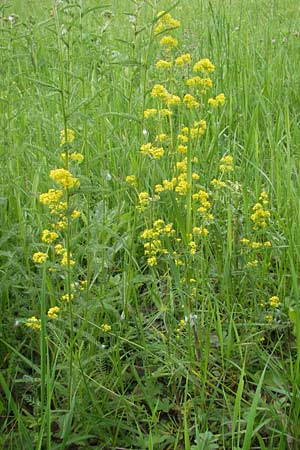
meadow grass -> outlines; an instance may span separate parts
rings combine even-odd
[[[177,2],[130,0],[99,2],[95,0],[30,1],[12,0],[0,4],[1,56],[0,104],[1,110],[1,258],[0,407],[1,421],[0,448],[34,450],[91,449],[200,450],[300,449],[300,324],[299,291],[300,236],[299,121],[300,6],[298,1],[182,0]],[[211,77],[214,86],[199,95],[185,81],[196,75]],[[159,11],[167,11],[181,26],[157,32]],[[166,53],[158,41],[167,34],[178,38],[178,47]],[[215,65],[215,70],[193,73],[193,64],[206,57]],[[182,100],[180,105],[166,104],[177,100],[163,92],[159,98],[151,89],[159,84]],[[190,53],[192,62],[180,67],[173,58]],[[156,69],[158,59],[172,61],[172,69]],[[185,93],[192,93],[201,105],[190,108]],[[54,188],[62,198],[39,197]],[[152,109],[172,111],[170,116],[162,117],[163,113],[143,112]]]

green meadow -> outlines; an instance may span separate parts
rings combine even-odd
[[[107,0],[2,0],[0,4],[0,122],[1,126],[0,237],[1,326],[0,331],[0,449],[41,450],[298,450],[300,446],[300,155],[300,5],[298,0]]]

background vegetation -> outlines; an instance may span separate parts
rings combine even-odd
[[[212,0],[151,1],[125,0],[108,2],[92,0],[45,1],[2,1],[0,6],[1,66],[0,92],[1,154],[1,284],[0,379],[1,449],[88,449],[205,449],[300,449],[300,321],[299,298],[300,229],[299,126],[300,5],[298,1]],[[165,10],[181,22],[180,28],[169,32],[180,41],[174,56],[190,53],[194,61],[208,57],[216,67],[211,97],[224,92],[226,101],[223,108],[175,113],[171,121],[152,122],[144,119],[143,110],[156,107],[150,91],[157,82],[184,95],[186,72],[174,72],[173,78],[155,68],[156,61],[164,56],[152,29],[157,25],[157,12]],[[158,161],[140,153],[140,147],[159,132],[176,133],[182,125],[191,124],[195,118],[207,120],[207,131],[187,155],[188,161],[197,156],[193,169],[200,177],[195,186],[208,193],[214,218],[207,222],[191,209],[191,190],[177,201],[173,192],[162,193],[159,201],[153,201],[154,186],[173,176],[174,165],[186,155],[176,154],[172,140],[165,155]],[[40,240],[42,231],[52,226],[49,211],[39,200],[39,195],[58,186],[48,177],[51,170],[66,165],[80,181],[80,187],[64,192],[69,209],[76,208],[82,215],[74,221],[68,215],[67,228],[58,232],[70,259],[64,268],[55,259],[53,250]],[[163,237],[167,256],[161,255],[157,265],[148,265],[141,234],[160,218],[176,230],[176,238]],[[265,207],[270,213],[266,229],[255,229],[251,214],[263,191],[269,196]],[[66,152],[81,152],[85,160],[79,165],[61,159],[60,131],[74,129],[75,139],[63,146]],[[188,236],[192,226],[206,226],[210,234],[200,238],[193,256]],[[45,264],[35,264],[31,255],[42,250],[50,255]],[[232,170],[220,172],[220,158],[232,155]],[[255,242],[271,242],[270,247],[258,248],[243,245],[242,238]],[[149,205],[138,210],[140,191],[149,193]],[[46,315],[49,308],[60,306],[58,317],[53,320]],[[212,179],[222,180],[227,186],[216,191],[211,184]],[[38,329],[26,326],[33,315],[40,321]],[[71,302],[62,301],[62,295],[74,295]],[[136,182],[128,184],[128,175],[136,176]]]

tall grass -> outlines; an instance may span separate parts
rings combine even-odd
[[[299,178],[299,86],[300,8],[297,1],[248,2],[241,0],[146,1],[98,2],[94,0],[28,2],[16,1],[0,5],[1,55],[0,107],[2,172],[0,200],[1,236],[1,373],[0,380],[1,448],[48,449],[232,449],[299,449],[299,425],[300,337],[299,282],[300,183]],[[161,107],[150,91],[158,83],[182,98],[188,90],[185,83],[193,69],[160,71],[155,68],[156,60],[166,58],[158,41],[167,33],[177,37],[179,44],[173,55],[190,54],[194,62],[208,57],[216,67],[212,88],[200,110],[174,108],[172,117],[156,121],[144,117],[144,109]],[[67,254],[63,267],[52,246],[41,242],[41,233],[54,222],[48,208],[39,201],[40,194],[58,187],[49,176],[51,170],[63,167],[80,180],[80,186],[65,190],[67,226],[57,232]],[[180,175],[173,166],[187,157],[185,179],[189,186],[182,196],[172,191],[162,192],[154,202],[155,186]],[[190,138],[186,154],[177,153],[177,137],[183,125],[192,128],[194,120],[206,119],[208,129],[194,144]],[[144,229],[153,229],[158,218],[177,232],[158,235],[165,251],[146,254],[154,239],[143,239]],[[140,153],[140,147],[162,132],[168,135],[164,156],[156,160]],[[251,214],[263,191],[268,195],[264,208],[271,213],[266,228],[255,227]],[[181,27],[155,36],[158,12],[164,10],[181,22]],[[212,205],[202,214],[197,213],[193,193],[205,190]],[[226,104],[214,110],[207,105],[207,99],[224,92]],[[193,227],[207,227],[208,235],[195,238],[196,254],[190,241]],[[33,263],[32,254],[47,251],[48,259],[41,265]],[[76,140],[61,144],[60,133],[72,129]],[[223,156],[232,156],[232,170],[220,170]],[[80,166],[71,160],[74,151],[85,157]],[[60,307],[57,319],[47,317],[49,308]],[[40,321],[38,329],[26,326],[33,315]],[[144,208],[138,201],[141,191],[149,194]],[[227,185],[218,190],[210,183],[215,178]],[[66,303],[61,297],[73,294],[75,299]],[[81,212],[80,218],[72,219],[73,208]],[[256,249],[252,242],[272,244]]]

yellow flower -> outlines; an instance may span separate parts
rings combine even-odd
[[[140,148],[140,150],[141,154],[150,156],[155,159],[159,159],[164,155],[164,151],[163,147],[156,147],[151,144],[152,143],[146,143],[148,144],[143,144]]]
[[[58,244],[56,246],[55,244],[54,250],[55,248],[55,252],[58,256],[59,255],[63,254],[66,250],[63,246],[64,245]]]
[[[189,53],[178,56],[175,60],[175,64],[180,67],[184,66],[185,65],[190,63],[191,61],[191,55]]]
[[[75,138],[75,132],[71,129],[67,129],[65,130],[61,130],[60,135],[60,144],[61,146],[67,143],[73,143],[73,142]]]
[[[190,94],[185,94],[183,101],[187,107],[187,108],[191,109],[194,108],[198,108],[200,106],[199,102],[197,102],[195,98]]]
[[[200,60],[194,65],[193,70],[195,73],[200,72],[207,74],[205,73],[210,73],[214,71],[215,70],[215,66],[213,65],[209,59],[205,58]]]
[[[195,236],[204,236],[204,237],[208,235],[209,233],[208,229],[204,227],[200,226],[202,227],[194,227],[192,231]]]
[[[258,265],[258,260],[256,259],[251,261],[250,261],[246,263],[246,267],[257,267]]]
[[[41,328],[41,324],[40,320],[35,317],[36,316],[31,316],[33,317],[28,318],[25,323],[26,326],[36,330],[40,330]]]
[[[162,60],[158,60],[155,65],[156,68],[159,69],[168,69],[172,67],[172,63],[170,61]]]
[[[46,229],[42,231],[42,236],[41,240],[46,243],[51,243],[58,238],[58,234],[56,232],[52,232]]]
[[[188,147],[184,145],[180,144],[179,146],[178,144],[178,152],[181,153],[187,153],[188,149]]]
[[[77,152],[73,152],[75,153],[70,153],[69,156],[70,160],[75,161],[76,161],[80,164],[84,159],[84,157],[81,153]]]
[[[71,173],[67,170],[62,168],[58,169],[55,169],[50,171],[50,178],[54,180],[57,183],[61,185],[66,189],[67,189],[79,186],[80,183],[78,179],[73,177]]]
[[[265,318],[267,322],[271,323],[273,320],[273,316],[271,314],[267,314],[266,316],[265,314]]]
[[[41,264],[45,262],[45,261],[48,257],[47,253],[39,252],[37,252],[32,255],[32,257],[33,261],[38,264]]]
[[[102,324],[101,327],[102,331],[107,332],[111,331],[111,326],[107,324]]]
[[[159,142],[162,142],[166,140],[167,139],[167,135],[164,133],[159,133],[161,134],[156,135],[155,140]]]
[[[165,51],[169,52],[174,48],[178,46],[178,40],[175,38],[171,36],[164,36],[162,39],[161,37],[160,44],[163,48],[164,46]]]
[[[47,314],[50,319],[57,319],[58,317],[58,313],[60,310],[61,309],[57,306],[56,306],[54,307],[53,307],[49,309]]]
[[[172,115],[172,111],[171,111],[168,109],[162,109],[158,110],[158,112],[160,117],[165,117],[170,116]]]
[[[179,96],[171,94],[170,94],[166,97],[165,101],[168,106],[176,106],[180,104],[181,100]]]

